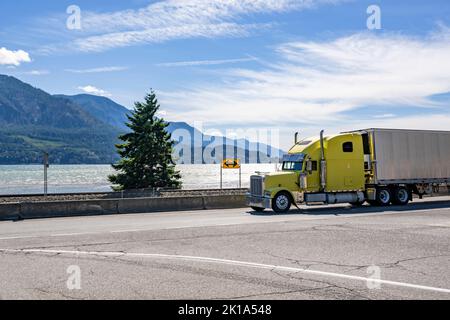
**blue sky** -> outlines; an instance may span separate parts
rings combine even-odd
[[[281,147],[288,148],[295,130],[305,135],[314,135],[323,127],[330,132],[368,127],[382,127],[440,129],[450,129],[450,2],[446,0],[418,1],[414,0],[378,1],[324,0],[255,0],[117,1],[76,1],[0,1],[0,73],[11,75],[51,93],[74,94],[86,92],[106,96],[128,107],[132,107],[134,101],[140,100],[149,88],[154,88],[159,95],[164,116],[167,120],[184,121],[206,128],[216,128],[225,133],[225,129],[280,128]],[[65,24],[70,16],[66,11],[71,4],[81,8],[81,30],[69,30]],[[381,30],[368,30],[366,22],[370,15],[366,11],[370,5],[377,5],[381,11]]]

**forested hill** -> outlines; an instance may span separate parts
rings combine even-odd
[[[49,152],[51,163],[109,163],[116,160],[116,154],[114,148],[120,129],[94,117],[73,101],[64,97],[54,96],[10,76],[0,75],[0,164],[18,164],[41,163],[43,151]]]
[[[80,94],[72,96],[62,95],[56,95],[56,97],[64,98],[71,101],[76,104],[93,117],[112,126],[116,127],[122,131],[127,131],[129,127],[126,127],[125,122],[127,122],[127,114],[131,114],[130,110],[106,97],[90,95],[86,94]]]

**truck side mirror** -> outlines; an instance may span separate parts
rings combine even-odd
[[[312,161],[310,160],[309,159],[306,163],[306,171],[308,171],[308,172],[312,171]]]

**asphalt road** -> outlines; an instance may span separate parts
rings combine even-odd
[[[0,222],[0,299],[284,299],[450,299],[450,196],[418,201],[404,207],[393,206],[388,208],[352,207],[347,205],[303,207],[283,215],[276,215],[271,212],[256,213],[246,208],[240,209],[178,212],[48,219],[11,222]]]

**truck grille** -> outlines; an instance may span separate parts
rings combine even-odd
[[[258,175],[252,175],[250,181],[250,194],[253,196],[263,196],[263,177]]]

